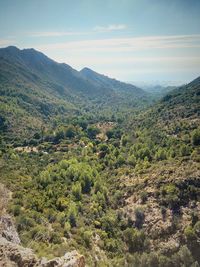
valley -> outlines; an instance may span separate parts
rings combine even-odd
[[[32,250],[40,258],[44,257],[48,260],[63,256],[66,252],[77,251],[78,255],[83,255],[86,266],[169,267],[197,267],[200,263],[200,92],[200,81],[199,77],[189,83],[156,96],[133,85],[124,83],[95,72],[87,67],[78,72],[68,65],[56,62],[34,49],[19,49],[15,47],[0,48],[0,182],[11,192],[12,198],[8,201],[6,212],[12,217],[21,241],[21,245]]]

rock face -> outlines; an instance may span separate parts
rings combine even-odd
[[[6,239],[8,241],[10,241],[16,244],[20,244],[20,239],[16,230],[13,222],[11,217],[9,215],[5,214],[0,216],[0,235]]]
[[[76,251],[69,252],[64,255],[64,256],[59,258],[55,258],[51,260],[47,260],[46,258],[38,259],[31,249],[22,247],[19,243],[18,234],[17,236],[13,235],[13,236],[7,231],[5,237],[2,236],[2,232],[0,235],[0,266],[3,267],[40,267],[38,266],[45,267],[84,267],[85,265],[85,260],[83,256],[81,255]],[[6,239],[7,236],[9,240]]]
[[[0,266],[10,267],[19,267],[17,266],[23,267],[28,266],[32,267],[33,266],[37,266],[36,263],[37,263],[37,259],[33,253],[31,249],[24,248],[21,246],[17,244],[11,242],[2,237],[0,239]]]
[[[6,213],[6,206],[8,195],[4,187],[0,183],[0,204],[2,204],[0,207],[0,267],[60,267],[85,267],[85,258],[76,251],[68,252],[64,256],[50,260],[48,260],[45,258],[40,259],[34,254],[32,250],[28,248],[24,248],[24,247],[20,245],[20,239],[16,230],[13,222],[11,217]]]
[[[56,266],[61,267],[84,267],[85,265],[85,260],[83,256],[79,255],[76,251],[72,251],[72,252],[67,253],[62,257],[58,258],[54,258],[54,259],[48,261],[44,260],[41,262],[39,266],[48,267],[52,267]]]
[[[37,258],[31,249],[25,248],[19,245],[6,240],[5,238],[1,237],[0,240],[0,266],[3,267],[55,267],[53,266],[60,267],[84,267],[85,265],[85,261],[84,257],[79,254],[75,251],[70,252],[66,253],[63,257],[57,258],[50,260],[49,261],[44,258],[40,259]]]

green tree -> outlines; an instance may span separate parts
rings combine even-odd
[[[193,131],[192,134],[192,143],[195,147],[196,146],[200,145],[200,130],[198,129],[197,129]]]
[[[81,184],[78,182],[76,182],[72,187],[72,193],[75,199],[75,200],[80,201],[82,199],[81,188]]]
[[[71,226],[72,227],[76,227],[77,225],[77,214],[78,214],[76,205],[73,201],[72,204],[71,202],[68,210],[68,219]]]
[[[65,132],[65,136],[68,138],[72,138],[75,137],[76,133],[76,130],[74,126],[73,125],[69,125],[71,126],[68,126]]]
[[[81,179],[82,192],[85,193],[90,193],[92,185],[93,185],[93,178],[91,174],[86,172],[82,174],[81,175],[80,179]]]
[[[100,129],[96,127],[92,126],[91,126],[87,128],[87,133],[89,137],[89,138],[93,139],[97,137],[95,136],[100,133]]]
[[[139,252],[143,251],[145,247],[145,235],[143,231],[140,231],[136,229],[132,228],[127,228],[124,232],[124,238],[126,243],[127,243],[129,250],[130,253]]]
[[[155,159],[158,160],[163,160],[167,159],[167,154],[165,150],[166,149],[160,148],[159,148],[155,155]]]
[[[38,180],[39,184],[43,186],[41,187],[45,187],[43,188],[47,187],[48,184],[51,183],[51,179],[50,172],[47,170],[46,170],[42,172],[41,173]]]
[[[54,140],[55,142],[59,142],[60,140],[65,138],[65,132],[63,128],[61,128],[57,130],[55,134]]]
[[[138,207],[138,208],[135,209],[135,219],[136,217],[135,225],[137,228],[141,228],[144,222],[145,216],[143,209]]]
[[[185,144],[181,145],[179,150],[180,156],[186,156],[190,155],[191,151],[190,147],[187,145],[183,145]]]

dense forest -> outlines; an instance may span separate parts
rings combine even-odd
[[[9,203],[8,210],[13,217],[23,245],[32,248],[38,255],[50,258],[63,255],[65,251],[77,250],[84,255],[88,266],[175,267],[196,267],[200,265],[200,112],[200,77],[188,84],[170,91],[161,99],[134,86],[111,79],[86,68],[79,72],[64,64],[59,64],[33,49],[21,50],[14,47],[0,49],[0,180],[12,193],[12,198]]]

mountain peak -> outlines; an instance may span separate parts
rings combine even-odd
[[[84,67],[80,72],[88,71],[92,71],[90,68],[86,67]]]
[[[18,47],[14,46],[9,46],[3,49],[5,49],[12,50],[10,49],[15,50],[20,50]]]
[[[98,73],[91,69],[87,67],[85,67],[79,72],[85,75],[90,74],[91,74],[102,75]]]
[[[13,53],[17,53],[21,50],[15,46],[9,46],[7,47],[1,48],[1,51],[5,53],[10,53],[8,54],[12,53],[13,55]]]

